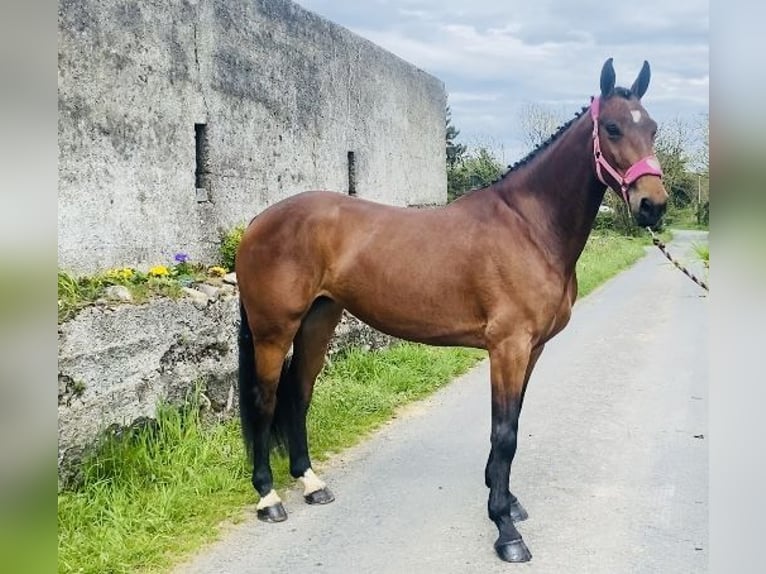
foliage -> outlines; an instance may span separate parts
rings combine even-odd
[[[708,148],[709,142],[707,116],[703,122],[696,130],[687,123],[679,119],[672,120],[660,126],[655,147],[656,153],[663,169],[663,181],[669,196],[668,210],[665,219],[667,225],[705,228],[709,222],[709,163]],[[700,139],[702,143],[695,147]],[[687,213],[693,214],[688,218]]]
[[[665,228],[688,229],[708,229],[708,218],[707,220],[705,205],[703,204],[702,208],[703,212],[701,222],[698,219],[698,215],[695,206],[691,205],[683,208],[673,207],[669,207],[667,212],[663,217],[663,225]]]
[[[470,190],[485,187],[499,178],[504,170],[503,166],[486,147],[482,147],[468,153],[457,163],[452,167],[448,169],[448,201],[452,201],[463,195]]]
[[[244,225],[240,225],[221,235],[221,243],[219,248],[220,262],[220,266],[230,271],[234,271],[236,253],[244,233],[245,229]]]
[[[693,249],[698,259],[703,263],[706,268],[709,268],[710,262],[709,244],[694,244]]]
[[[636,224],[630,212],[623,199],[611,190],[607,189],[602,205],[606,209],[598,213],[592,229],[613,231],[627,237],[635,237],[642,234],[642,230]]]
[[[700,117],[698,128],[698,136],[701,141],[701,147],[698,154],[699,171],[705,178],[709,179],[709,114],[707,113]]]
[[[207,272],[203,265],[191,263],[185,253],[177,253],[174,257],[174,265],[158,265],[151,267],[146,273],[132,267],[115,268],[90,276],[76,277],[62,270],[58,270],[58,323],[73,318],[79,310],[107,297],[107,289],[111,286],[124,286],[130,294],[132,302],[140,303],[154,296],[161,296],[177,298],[183,295],[182,287],[188,286],[206,281],[209,275],[215,278],[220,268],[210,268]]]
[[[448,170],[452,168],[461,161],[466,151],[466,146],[455,142],[456,139],[460,132],[451,122],[451,111],[448,105],[446,111],[446,148],[447,168]]]
[[[688,128],[680,119],[660,126],[655,146],[656,154],[663,168],[663,182],[668,193],[671,207],[683,208],[691,204],[696,196],[695,191],[694,180],[689,170],[690,157],[687,153],[689,142]]]
[[[460,132],[452,123],[450,107],[446,107],[446,142],[448,201],[453,201],[470,190],[487,186],[500,177],[503,172],[503,166],[490,151],[487,147],[482,147],[469,151],[468,146],[455,142]]]

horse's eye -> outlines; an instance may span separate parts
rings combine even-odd
[[[654,130],[651,135],[652,142],[654,142],[656,140],[657,132],[658,131]]]
[[[610,138],[617,138],[621,136],[621,132],[619,128],[615,123],[609,123],[604,126]]]

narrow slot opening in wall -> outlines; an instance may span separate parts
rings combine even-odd
[[[208,156],[208,140],[207,125],[203,123],[194,123],[195,135],[195,185],[197,192],[197,197],[198,201],[208,201],[209,183]]]
[[[348,172],[348,195],[352,196],[356,196],[356,175],[355,156],[355,152],[349,150],[347,154]]]

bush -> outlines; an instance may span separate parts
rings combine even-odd
[[[453,201],[470,190],[484,187],[490,184],[501,176],[504,170],[502,165],[487,148],[482,147],[461,158],[447,169],[448,183],[448,201]]]
[[[709,225],[709,201],[706,201],[698,207],[698,222],[705,226]]]
[[[223,267],[230,271],[234,270],[235,260],[236,253],[242,238],[245,228],[243,224],[234,228],[228,232],[223,234],[221,238],[221,244],[219,248],[220,260],[221,267]]]
[[[599,211],[593,225],[593,229],[612,231],[621,235],[631,237],[640,235],[641,231],[635,223],[624,202],[621,198],[611,191],[607,190],[602,204],[610,209],[606,211]]]

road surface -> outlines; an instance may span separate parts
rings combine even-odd
[[[653,247],[640,262],[576,304],[570,326],[547,346],[533,375],[521,418],[519,446],[513,467],[512,488],[531,516],[518,526],[534,558],[527,564],[505,564],[494,555],[495,525],[488,520],[483,472],[489,447],[490,413],[488,366],[486,361],[429,399],[408,408],[366,442],[317,469],[337,496],[335,503],[320,507],[304,505],[298,486],[285,496],[289,519],[280,525],[257,522],[252,509],[244,522],[227,528],[224,537],[177,568],[182,573],[449,573],[492,572],[614,574],[630,573],[689,574],[707,571],[707,408],[707,298],[701,289],[669,264]],[[707,242],[706,233],[677,231],[670,249],[688,262],[691,244]]]

